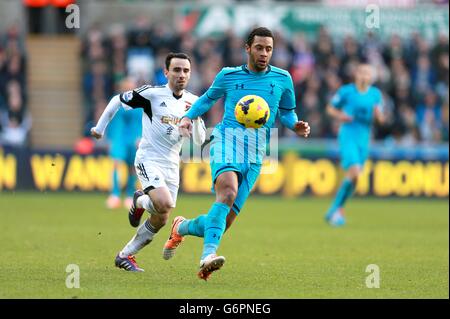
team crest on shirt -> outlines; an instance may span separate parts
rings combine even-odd
[[[192,103],[188,101],[185,101],[186,105],[185,103],[185,111],[188,111],[192,105]]]
[[[270,94],[272,94],[273,96],[274,92],[275,84],[272,82],[270,85],[271,89]]]

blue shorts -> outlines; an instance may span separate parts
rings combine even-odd
[[[110,149],[109,153],[110,157],[116,160],[124,161],[127,165],[134,165],[134,161],[136,152],[136,148],[135,144],[128,143],[128,144],[118,140],[113,140],[110,145]]]
[[[341,160],[341,165],[344,170],[348,170],[351,166],[358,165],[362,167],[367,159],[369,151],[368,146],[363,143],[359,143],[354,139],[349,139],[339,138],[339,144]]]
[[[219,175],[225,172],[230,171],[234,171],[237,173],[239,186],[236,198],[234,203],[232,207],[233,211],[238,215],[243,206],[247,199],[260,173],[261,168],[261,164],[257,163],[231,163],[223,162],[217,163],[213,161],[214,155],[214,144],[212,144],[210,150],[210,163],[212,179],[212,191],[214,194],[214,185],[216,180]]]

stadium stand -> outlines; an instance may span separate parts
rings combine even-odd
[[[324,116],[324,109],[331,96],[340,85],[350,81],[356,63],[362,59],[366,59],[376,66],[378,79],[376,84],[383,92],[386,110],[391,120],[389,125],[375,129],[375,138],[389,143],[401,145],[413,145],[418,142],[448,142],[448,89],[449,55],[448,36],[442,33],[435,42],[430,43],[417,33],[408,38],[402,38],[394,33],[386,42],[378,39],[370,33],[364,38],[345,37],[341,40],[333,40],[326,28],[322,28],[314,41],[308,41],[302,33],[295,34],[290,40],[278,33],[276,37],[276,49],[271,64],[290,70],[296,88],[299,117],[311,123],[313,138],[331,138],[337,134],[337,125]],[[127,73],[132,73],[142,82],[157,84],[165,83],[162,73],[162,58],[168,51],[184,51],[193,57],[193,70],[190,89],[200,95],[206,90],[219,70],[224,66],[240,65],[246,59],[242,39],[230,32],[219,38],[206,37],[200,38],[190,33],[173,33],[158,25],[153,25],[144,17],[139,17],[131,27],[127,28],[123,25],[117,25],[106,32],[94,24],[83,39],[83,68],[86,117],[85,135],[115,90],[116,83]],[[207,125],[212,126],[221,118],[221,107],[214,107],[207,114]],[[283,129],[282,136],[287,136],[291,133]]]

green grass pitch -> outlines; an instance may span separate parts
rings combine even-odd
[[[190,237],[182,245],[173,259],[169,261],[162,260],[162,247],[168,236],[170,225],[162,229],[152,243],[137,255],[138,264],[145,269],[145,273],[129,273],[114,267],[113,261],[116,254],[136,231],[128,223],[125,209],[110,211],[105,209],[105,194],[59,193],[1,193],[0,198],[0,298],[449,298],[449,221],[448,200],[389,199],[351,199],[346,208],[348,223],[345,228],[333,229],[325,224],[322,217],[330,200],[308,197],[292,199],[252,196],[233,226],[224,236],[219,252],[227,258],[225,265],[206,282],[199,280],[196,276],[202,245],[202,239]],[[181,214],[190,217],[206,212],[214,199],[212,195],[190,196],[181,194],[175,211],[171,217]],[[77,264],[80,269],[80,288],[68,289],[65,284],[67,264]],[[366,266],[374,263],[380,268],[380,288],[366,288]]]

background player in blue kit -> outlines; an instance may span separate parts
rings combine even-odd
[[[110,195],[107,200],[107,207],[112,209],[121,207],[121,189],[119,167],[122,162],[126,164],[128,171],[128,177],[125,192],[124,206],[129,209],[131,207],[137,178],[135,173],[134,162],[137,146],[141,136],[142,126],[142,109],[135,109],[128,112],[120,108],[112,120],[107,131],[107,136],[110,142],[109,153],[114,162],[113,166],[112,187]],[[128,91],[136,86],[134,82],[130,79],[124,79],[121,83],[121,91]]]
[[[173,222],[171,235],[164,248],[164,255],[166,259],[170,258],[185,235],[192,235],[204,237],[204,245],[200,263],[199,277],[206,280],[212,272],[219,269],[225,263],[225,257],[215,255],[223,233],[239,213],[260,173],[263,156],[265,152],[266,143],[253,144],[262,134],[267,136],[268,131],[274,124],[278,113],[282,124],[291,129],[299,136],[308,137],[310,130],[308,123],[298,120],[295,110],[296,105],[293,84],[290,74],[285,70],[269,65],[273,49],[274,38],[272,32],[266,28],[261,27],[252,30],[247,39],[245,47],[248,56],[247,63],[241,66],[224,68],[217,75],[212,85],[192,106],[181,121],[179,127],[182,134],[189,135],[192,127],[192,120],[208,111],[218,99],[224,97],[224,115],[222,121],[215,127],[210,148],[211,155],[210,162],[214,188],[216,195],[216,200],[207,215],[202,215],[192,220],[185,220],[181,217],[177,217]],[[254,93],[265,99],[270,108],[270,115],[263,127],[249,133],[236,119],[234,113],[237,102],[244,96]],[[242,142],[238,137],[246,134],[249,140]],[[256,149],[251,149],[250,145],[256,145]],[[227,130],[235,134],[226,134]],[[237,158],[244,158],[239,162]]]
[[[374,80],[374,70],[368,63],[360,63],[356,69],[354,83],[348,84],[343,86],[336,92],[327,108],[328,114],[342,123],[339,130],[338,138],[341,160],[341,165],[346,172],[345,177],[339,189],[331,206],[325,216],[325,218],[332,226],[341,226],[345,224],[345,219],[343,213],[343,208],[347,200],[352,194],[355,188],[358,177],[360,175],[365,162],[368,156],[372,122],[374,117],[382,125],[385,121],[382,111],[382,95],[379,89],[371,85]]]

